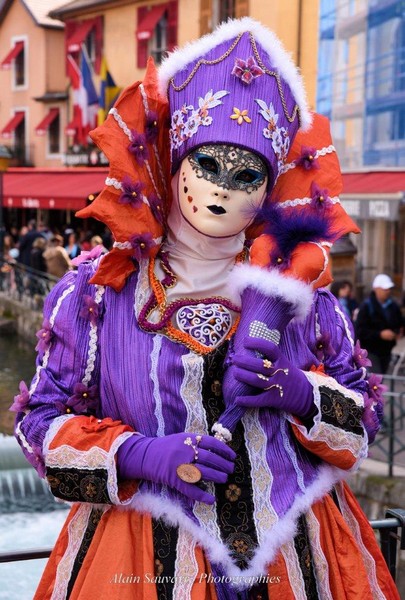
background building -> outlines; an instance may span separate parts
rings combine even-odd
[[[345,187],[342,199],[344,206],[360,225],[364,234],[352,239],[357,248],[357,283],[360,289],[369,288],[373,278],[379,272],[388,272],[402,291],[404,280],[404,209],[405,173],[405,20],[404,3],[400,0],[321,0],[319,16],[319,50],[318,57],[317,110],[331,118],[334,143],[338,151],[344,174]]]

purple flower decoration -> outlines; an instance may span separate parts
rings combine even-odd
[[[327,356],[333,357],[336,353],[331,343],[330,334],[323,334],[316,339],[315,346],[315,354],[318,360],[322,361]]]
[[[99,244],[93,248],[89,251],[82,251],[80,255],[71,261],[74,266],[77,266],[86,261],[91,261],[97,259],[100,255],[104,253],[104,249],[102,245]]]
[[[47,351],[50,345],[53,335],[52,329],[50,324],[48,320],[44,320],[41,328],[37,333],[36,331],[36,336],[39,340],[35,348],[35,350],[43,354]]]
[[[382,384],[382,379],[383,379],[382,375],[371,373],[368,379],[369,393],[373,400],[377,401],[381,401],[383,395],[388,389],[386,385]]]
[[[332,203],[328,193],[328,189],[321,189],[315,181],[311,185],[311,199],[312,197],[311,205],[317,208],[325,208],[329,207]]]
[[[98,389],[96,385],[90,386],[90,387],[80,382],[74,385],[73,390],[73,395],[68,400],[66,404],[63,404],[59,402],[54,404],[58,407],[57,408],[66,414],[73,413],[78,414],[87,413],[90,411],[95,411],[98,406]]]
[[[263,69],[257,65],[252,55],[246,61],[242,59],[236,58],[234,67],[231,73],[240,79],[243,83],[247,84],[251,84],[254,79],[264,74]]]
[[[362,420],[368,436],[369,443],[373,442],[382,422],[383,414],[383,406],[382,401],[375,402],[368,394],[364,394],[364,409],[362,417]]]
[[[129,204],[134,208],[138,208],[143,204],[143,199],[142,192],[145,186],[142,182],[132,182],[128,176],[125,176],[122,181],[122,191],[119,200],[119,204]]]
[[[29,392],[28,388],[24,381],[20,381],[19,388],[20,393],[14,397],[14,403],[10,406],[9,410],[16,413],[24,411],[26,409],[30,399]]]
[[[151,210],[154,217],[159,224],[164,225],[164,210],[162,201],[156,194],[152,193],[151,194],[148,199]]]
[[[79,316],[90,321],[94,325],[95,325],[99,316],[99,307],[90,295],[83,295],[83,305],[81,310]]]
[[[371,366],[371,361],[367,358],[368,356],[368,352],[364,349],[361,348],[359,340],[357,340],[353,350],[353,359],[355,364],[358,368]]]
[[[146,118],[146,122],[145,131],[146,141],[149,143],[153,143],[156,141],[158,133],[158,114],[154,111],[149,111]]]
[[[146,139],[145,135],[137,133],[135,130],[131,130],[131,142],[128,147],[129,152],[133,155],[139,166],[143,166],[149,155],[148,150],[146,144]]]
[[[320,167],[318,160],[316,158],[316,148],[313,147],[301,146],[301,153],[299,157],[295,162],[296,166],[300,166],[307,170],[315,169],[319,169]]]
[[[131,244],[134,250],[133,256],[139,261],[143,258],[148,258],[150,249],[156,245],[154,241],[151,233],[146,233],[142,234],[136,234],[130,237],[129,241]]]
[[[29,462],[36,470],[38,474],[41,478],[45,478],[45,465],[41,449],[40,447],[33,445],[31,447],[34,452],[25,452],[25,456]]]

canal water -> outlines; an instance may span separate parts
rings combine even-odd
[[[35,357],[34,344],[28,345],[16,336],[0,332],[0,553],[32,549],[52,548],[67,516],[67,506],[56,502],[34,470],[24,458],[18,444],[12,436],[14,416],[8,409],[15,395],[19,393],[19,383],[22,379],[29,385],[35,373]],[[45,559],[0,564],[0,600],[31,600],[46,563]]]

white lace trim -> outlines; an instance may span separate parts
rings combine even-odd
[[[47,465],[46,459],[48,455],[49,451],[49,447],[58,433],[61,428],[65,423],[68,420],[76,416],[72,414],[65,414],[67,415],[62,415],[52,420],[52,422],[45,435],[43,443],[43,456]]]
[[[299,198],[288,200],[278,203],[279,208],[286,208],[300,206],[304,206],[311,203],[314,199],[310,197],[302,197],[304,198]],[[334,204],[340,203],[340,198],[337,196],[333,197],[330,197],[329,200]]]
[[[118,241],[114,242],[113,247],[122,250],[129,249],[133,249],[132,245],[129,241],[123,242],[116,242]],[[159,237],[157,238],[153,238],[153,242],[157,245],[159,245],[162,241],[163,237]]]
[[[124,432],[116,438],[111,446],[107,456],[106,468],[107,470],[107,489],[109,498],[114,505],[123,506],[130,504],[135,494],[123,501],[120,500],[119,495],[119,490],[117,474],[117,467],[115,457],[119,447],[130,437],[133,435],[133,432]]]
[[[330,153],[332,153],[336,151],[334,146],[332,145],[327,146],[329,147],[324,147],[316,152],[314,156],[315,159]],[[291,169],[294,169],[297,165],[297,161],[293,161],[290,163],[286,163],[280,170],[280,172],[279,177],[282,173],[283,174]]]
[[[376,566],[375,561],[364,544],[363,541],[359,524],[348,505],[343,487],[339,485],[335,487],[343,517],[348,524],[352,533],[361,552],[365,565],[370,585],[372,589],[373,600],[385,600],[386,596],[382,592],[378,583],[376,572]]]
[[[98,333],[97,332],[97,324],[90,323],[89,344],[87,364],[86,367],[85,374],[81,382],[86,385],[90,382],[92,374],[94,370],[95,363],[97,350]],[[94,300],[98,306],[101,302],[102,298],[105,291],[105,287],[96,285],[96,292]]]
[[[287,413],[283,413],[280,417],[280,429],[282,437],[284,447],[286,451],[286,454],[290,459],[294,468],[297,478],[297,482],[299,487],[301,491],[305,493],[305,489],[304,475],[301,469],[298,464],[296,452],[295,451],[291,444],[286,425],[287,425],[286,414]]]
[[[50,351],[52,345],[52,341],[44,354],[41,364],[38,365],[36,372],[36,379],[33,380],[29,393],[31,397],[35,391],[38,385],[40,378],[40,373],[42,369],[46,368],[49,359]],[[55,320],[60,308],[62,303],[67,296],[72,293],[75,287],[75,284],[71,284],[62,294],[59,298],[52,312],[49,320],[51,328],[54,326]]]
[[[202,383],[204,375],[204,361],[203,357],[191,352],[182,356],[182,361],[184,372],[184,376],[180,391],[180,395],[187,412],[185,427],[185,431],[197,434],[208,434],[208,425],[202,403]],[[209,532],[216,539],[221,539],[220,532],[217,522],[216,505],[210,505],[200,502],[196,502],[193,508],[193,512],[204,530]],[[207,492],[215,495],[214,486],[212,482],[207,482]]]
[[[74,562],[79,551],[88,523],[89,518],[93,507],[91,505],[83,503],[68,525],[68,544],[64,554],[57,567],[56,572],[55,584],[52,593],[51,600],[66,600],[67,594],[68,584],[70,580]]]
[[[153,348],[151,354],[151,368],[150,377],[153,383],[153,394],[155,402],[155,409],[154,413],[158,424],[156,435],[158,437],[163,437],[165,434],[165,422],[163,416],[162,401],[160,393],[160,384],[158,376],[158,365],[159,357],[162,345],[162,336],[158,334],[153,337]]]
[[[123,120],[118,111],[116,108],[111,108],[109,112],[109,114],[113,115],[114,118],[117,122],[119,126],[124,132],[126,134],[130,141],[132,141],[132,138],[131,131]]]
[[[307,600],[305,588],[305,584],[296,549],[293,542],[290,542],[281,547],[281,553],[285,559],[285,563],[288,574],[288,578],[294,593],[295,600]]]
[[[273,507],[270,502],[273,480],[273,476],[268,464],[266,456],[267,444],[266,436],[259,420],[259,411],[256,409],[246,412],[242,419],[245,431],[246,441],[246,446],[251,466],[252,490],[254,502],[254,520],[259,543],[262,543],[265,535],[274,525],[277,520],[277,516]]]
[[[316,580],[318,595],[323,600],[333,600],[332,592],[331,592],[329,580],[329,565],[323,552],[320,537],[320,525],[311,508],[306,515],[307,530],[311,548],[311,552],[313,557],[313,565],[316,575]]]
[[[177,600],[190,600],[192,587],[198,575],[198,564],[196,559],[195,550],[196,544],[189,532],[182,528],[179,528],[178,535],[175,569],[174,576],[175,582],[173,592],[173,597]]]
[[[146,259],[141,259],[139,266],[139,273],[138,277],[135,291],[134,304],[134,310],[136,318],[138,321],[139,314],[142,309],[145,305],[149,298],[150,293],[148,271],[148,267],[149,261]]]

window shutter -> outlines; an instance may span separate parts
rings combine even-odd
[[[167,38],[167,50],[172,51],[177,45],[178,16],[178,4],[177,0],[175,0],[168,3],[167,8],[168,21]]]
[[[235,5],[235,18],[241,18],[239,17],[249,16],[249,0],[236,0]]]
[[[212,0],[200,0],[200,35],[203,35],[207,33],[211,32],[212,12]]]
[[[148,40],[139,40],[137,37],[137,68],[145,68],[147,64],[148,52]],[[146,7],[139,7],[137,13],[137,23],[140,24],[143,19],[146,15],[148,8]],[[136,36],[136,29],[135,34]]]

